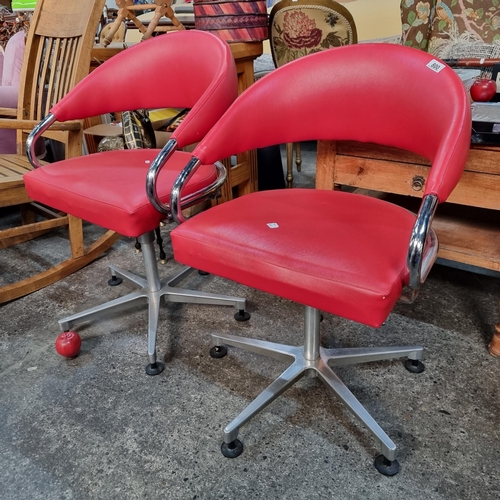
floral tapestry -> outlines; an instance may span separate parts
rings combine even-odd
[[[323,7],[310,5],[312,6],[292,6],[279,10],[273,18],[271,26],[271,44],[274,61],[276,66],[280,66],[297,58],[333,47],[337,47],[357,42],[355,29],[351,26],[351,22],[341,15]]]
[[[434,54],[445,44],[463,40],[469,42],[483,42],[489,44],[500,41],[500,0],[401,0],[402,44],[422,49]]]

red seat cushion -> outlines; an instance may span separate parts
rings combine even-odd
[[[42,203],[90,222],[115,231],[126,236],[137,237],[156,228],[165,217],[150,204],[146,191],[146,177],[148,170],[159,151],[154,149],[138,149],[113,151],[83,156],[47,165],[25,174],[24,178],[28,196]],[[177,176],[192,157],[189,153],[175,152],[161,171],[157,183],[159,197],[164,203],[168,203],[172,186]],[[214,165],[204,165],[199,168],[182,193],[187,195],[215,181],[217,174]]]
[[[399,297],[408,277],[406,258],[411,231],[416,218],[414,214],[400,207],[371,197],[336,191],[321,191],[307,188],[253,193],[213,208],[194,217],[178,227],[171,233],[175,259],[179,262],[230,279],[248,286],[368,325],[378,327],[384,322]]]

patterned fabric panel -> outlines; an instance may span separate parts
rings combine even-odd
[[[265,0],[243,0],[239,1],[223,0],[194,0],[195,29],[210,31],[228,42],[233,41],[260,41],[268,38],[268,19]]]
[[[490,44],[500,40],[500,0],[401,0],[402,44],[422,49],[434,54],[438,54],[445,44],[461,42],[472,43],[482,42]]]
[[[274,61],[277,67],[303,56],[331,48],[355,43],[353,31],[349,21],[340,14],[322,6],[309,5],[307,6],[292,6],[281,9],[274,17],[271,28],[271,43]]]

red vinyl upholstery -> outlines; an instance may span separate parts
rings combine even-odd
[[[174,32],[142,42],[116,55],[91,73],[82,82],[51,109],[52,114],[60,121],[97,116],[108,112],[169,107],[176,108],[191,108],[189,116],[183,120],[183,127],[179,127],[173,135],[180,147],[197,142],[206,134],[213,124],[214,116],[220,117],[237,96],[237,82],[234,59],[228,45],[207,32],[190,30]]]
[[[34,199],[77,217],[130,237],[137,237],[157,227],[161,221],[165,219],[165,214],[158,211],[152,206],[146,194],[146,176],[151,163],[160,151],[156,149],[138,149],[106,152],[83,156],[52,164],[29,173],[25,176],[28,193]],[[158,189],[161,200],[168,205],[172,184],[190,157],[188,153],[176,151],[159,174]],[[204,165],[196,173],[190,181],[185,191],[186,195],[197,191],[213,182],[217,176],[213,165]]]
[[[407,253],[415,215],[397,206],[381,200],[344,192],[290,189],[249,194],[200,214],[176,228],[171,234],[175,257],[177,261],[302,304],[376,327],[384,322],[408,281]],[[344,139],[373,142],[409,150],[432,159],[432,168],[426,183],[426,194],[435,194],[443,202],[457,183],[465,165],[469,146],[471,126],[469,103],[462,82],[448,66],[437,72],[426,66],[433,58],[424,52],[396,45],[382,44],[363,44],[333,49],[305,57],[281,67],[260,80],[239,97],[192,154],[205,163],[242,151],[276,144],[317,139]]]
[[[174,230],[171,235],[176,259],[183,263],[189,263],[207,271],[264,291],[359,322],[378,327],[386,318],[399,298],[406,278],[406,257],[409,235],[415,220],[414,214],[374,198],[346,193],[296,189],[292,190],[266,191],[235,199],[229,206],[221,205],[195,217]],[[358,230],[360,218],[365,221],[362,230]],[[279,227],[273,228],[268,226],[276,223]]]
[[[194,153],[203,162],[209,163],[218,158],[224,158],[253,147],[261,147],[288,142],[312,140],[352,140],[393,146],[420,154],[432,161],[432,169],[425,185],[425,194],[436,193],[441,201],[445,200],[460,178],[469,149],[470,139],[470,105],[462,83],[452,69],[445,65],[438,73],[427,67],[435,58],[427,53],[399,45],[378,43],[347,46],[326,51],[282,66],[277,76],[273,72],[256,82],[225,115]]]
[[[227,44],[209,33],[191,30],[175,32],[148,40],[120,53],[95,70],[54,106],[51,112],[59,121],[78,119],[116,111],[170,107],[192,109],[172,135],[180,147],[199,141],[220,117],[237,95],[237,76],[234,60]],[[127,236],[137,237],[156,228],[165,215],[159,212],[150,204],[146,191],[146,175],[159,150],[122,150],[84,156],[55,163],[36,169],[24,176],[27,194],[35,200],[62,211]],[[168,203],[171,186],[190,156],[176,150],[159,174],[157,190],[162,201]],[[217,177],[215,168],[212,164],[201,168],[191,180],[185,193],[193,192],[210,184]]]

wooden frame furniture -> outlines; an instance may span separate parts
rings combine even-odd
[[[479,14],[484,5],[483,0],[470,0],[466,2],[443,2],[439,0],[432,0],[426,7],[420,2],[401,2],[402,37],[401,44],[425,50],[441,58],[453,58],[460,59],[464,57],[482,59],[492,57],[496,52],[495,39],[499,36],[500,26],[494,23],[484,22],[476,22],[474,15]],[[460,215],[437,219],[436,228],[441,242],[440,257],[499,271],[500,267],[500,228],[497,221],[484,222],[483,217],[486,213],[476,212],[476,217],[468,218]],[[480,147],[472,146],[468,165],[469,169],[457,188],[458,192],[454,194],[456,203],[498,211],[500,202],[494,203],[493,196],[500,200],[498,188],[500,176],[500,167],[498,167],[499,148]],[[500,323],[498,323],[489,350],[492,355],[500,356]],[[381,182],[383,191],[387,190],[387,183]],[[497,212],[490,218],[499,220]],[[326,186],[331,182],[325,178]],[[380,181],[384,174],[377,176]],[[328,171],[327,177],[333,173]],[[488,2],[490,7],[495,4]]]
[[[227,171],[227,179],[221,190],[221,197],[217,199],[215,203],[221,203],[258,190],[258,180],[257,157],[256,150],[242,152],[236,156],[236,161],[232,165],[230,158],[224,161]],[[263,42],[237,42],[229,44],[236,66],[238,78],[238,90],[240,94],[254,83],[254,72],[253,61],[263,53]],[[90,68],[91,72],[101,64],[126,48],[123,43],[113,44],[106,47],[93,46]],[[171,36],[167,33],[161,36]]]
[[[0,249],[24,242],[61,226],[68,226],[71,251],[71,257],[43,272],[18,282],[0,287],[0,303],[26,295],[60,279],[83,267],[111,247],[120,236],[112,232],[107,233],[88,248],[84,248],[82,220],[53,211],[32,203],[25,190],[23,174],[33,169],[23,153],[28,132],[47,114],[48,110],[88,73],[88,65],[98,22],[106,0],[40,0],[33,15],[27,40],[20,85],[17,118],[0,119],[0,128],[16,129],[18,155],[0,155],[0,207],[21,206],[21,225],[0,231]],[[66,157],[81,156],[82,146],[82,124],[78,121],[62,124],[55,124],[44,136],[64,144]],[[45,218],[41,221],[36,218],[37,213]]]
[[[438,210],[433,225],[439,239],[440,244],[438,256],[444,259],[492,270],[500,271],[500,226],[499,222],[500,200],[500,148],[494,146],[472,145],[469,154],[465,170],[460,181],[445,205]],[[339,189],[343,186],[410,197],[420,197],[425,185],[429,170],[429,163],[426,159],[392,148],[387,148],[365,143],[318,141],[316,189]],[[500,323],[497,327],[497,333],[490,347],[490,353],[500,356]]]
[[[229,158],[223,161],[227,169],[227,179],[221,190],[221,197],[216,200],[217,203],[223,203],[232,199],[258,190],[258,177],[257,154],[257,150],[249,150],[236,155],[236,161],[233,165]],[[232,53],[235,60],[238,77],[238,93],[240,94],[254,83],[254,60],[263,53],[263,46],[262,42],[236,42],[229,44]]]
[[[176,17],[171,6],[172,0],[154,0],[149,4],[142,4],[134,5],[133,0],[116,0],[116,4],[118,8],[117,18],[113,22],[108,32],[102,40],[101,43],[105,48],[112,42],[115,34],[122,26],[126,20],[131,20],[143,35],[142,40],[150,38],[155,30],[160,20],[163,16],[167,17],[173,25],[174,29],[181,30],[185,29]],[[154,9],[154,15],[151,21],[146,28],[140,20],[136,17],[135,10]]]

